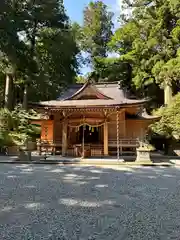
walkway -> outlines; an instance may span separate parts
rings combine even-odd
[[[85,167],[77,166],[33,165],[27,164],[16,165],[12,164],[0,164],[0,187],[1,191],[0,206],[0,239],[12,240],[15,239],[22,240],[26,239],[61,240],[86,240],[90,239],[103,240],[156,240],[179,239],[180,225],[180,170],[174,167],[170,168],[157,167],[135,168],[104,168],[88,166]]]

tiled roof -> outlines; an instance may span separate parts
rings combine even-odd
[[[97,106],[112,106],[128,104],[132,104],[139,103],[139,104],[147,102],[144,100],[132,100],[128,99],[127,101],[123,101],[109,100],[95,99],[91,99],[89,100],[70,100],[60,101],[54,100],[50,101],[40,102],[39,105],[45,106],[49,106],[56,107],[54,106],[61,107],[59,106],[66,107],[80,107]]]
[[[113,83],[104,83],[94,84],[95,89],[97,89],[99,93],[111,99],[95,99],[75,100],[68,100],[70,99],[74,96],[78,94],[79,92],[83,91],[86,86],[82,84],[77,84],[70,87],[60,96],[57,100],[47,101],[36,103],[40,106],[65,107],[75,107],[102,106],[109,106],[135,104],[142,104],[148,101],[144,99],[142,100],[128,98],[127,95],[124,90],[120,88],[119,84],[117,82]]]
[[[60,95],[57,99],[57,101],[64,100],[72,96],[73,95],[79,90],[83,87],[83,84],[75,84],[77,85],[73,85],[71,86],[62,93],[61,96]]]
[[[161,118],[158,116],[153,116],[148,114],[146,110],[147,109],[142,108],[144,109],[140,109],[140,111],[135,114],[130,114],[126,113],[126,119],[130,119],[134,120],[132,119],[143,120],[153,120]]]

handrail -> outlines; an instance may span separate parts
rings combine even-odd
[[[126,138],[121,138],[123,139],[119,139],[119,144],[122,145],[139,145],[139,141],[138,139]],[[37,143],[38,147],[40,145],[47,145],[51,146],[62,145],[62,141],[45,140],[44,140],[38,140]],[[109,139],[108,144],[109,142],[109,145],[113,144],[117,144],[117,140],[115,139]],[[95,144],[89,144],[92,145],[97,145]],[[102,143],[98,145],[103,145]],[[77,144],[73,144],[71,145],[75,145]]]
[[[138,139],[131,139],[133,138],[125,139],[124,138],[119,140],[119,145],[122,146],[135,146],[133,147],[139,146],[139,142]],[[117,140],[111,139],[107,142],[109,142],[109,146],[113,145],[117,145]]]

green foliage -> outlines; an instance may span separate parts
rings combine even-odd
[[[164,83],[164,81],[167,81],[167,83],[172,83],[172,80],[176,81],[180,79],[180,48],[179,51],[177,53],[177,57],[171,59],[166,62],[165,62],[162,60],[156,63],[152,70],[152,71],[157,77],[160,81],[160,82]]]
[[[104,4],[103,1],[97,1],[93,2],[90,2],[88,6],[85,8],[84,13],[84,22],[81,34],[81,44],[82,50],[89,54],[90,60],[95,72],[98,71],[98,59],[101,58],[107,57],[108,51],[108,43],[110,40],[112,36],[112,31],[113,23],[112,21],[113,13],[109,11],[107,5]]]
[[[3,105],[5,83],[6,75],[11,74],[13,85],[11,89],[14,103],[22,103],[25,87],[27,87],[28,97],[28,101],[34,101],[55,99],[66,85],[70,84],[76,81],[84,82],[84,79],[80,79],[77,75],[79,68],[84,63],[90,63],[94,70],[88,75],[96,81],[117,81],[122,80],[125,87],[134,90],[136,87],[136,95],[140,97],[151,97],[156,106],[163,103],[162,98],[162,89],[167,85],[173,88],[176,86],[180,77],[180,52],[179,48],[180,36],[180,4],[178,0],[132,0],[134,1],[124,0],[123,6],[129,8],[129,16],[120,16],[121,26],[113,35],[113,20],[112,22],[113,13],[109,11],[108,6],[101,1],[91,1],[88,6],[84,9],[84,22],[82,27],[76,23],[71,24],[64,8],[63,0],[27,0],[23,1],[17,0],[1,0],[0,6],[0,100]],[[83,53],[88,56],[83,62]]]
[[[55,0],[46,1],[42,1],[38,0],[33,3],[33,1],[27,1],[26,5],[29,12],[27,17],[28,23],[25,30],[25,34],[27,41],[30,45],[32,56],[36,61],[38,67],[38,71],[35,76],[30,76],[30,81],[34,84],[29,84],[29,99],[34,101],[41,100],[47,100],[52,99],[57,97],[64,86],[68,84],[73,82],[78,68],[77,60],[76,56],[79,52],[76,42],[74,32],[72,28],[69,23],[69,20],[65,12],[63,1]],[[36,96],[36,99],[33,97]]]
[[[0,64],[0,89],[4,87],[1,80],[4,78],[3,74],[5,75],[9,73],[12,75],[14,84],[13,88],[15,98],[14,102],[23,102],[23,93],[25,85],[28,86],[28,99],[33,101],[46,100],[52,98],[56,98],[63,86],[73,82],[78,69],[78,60],[77,56],[79,52],[75,37],[74,31],[70,25],[68,17],[65,12],[64,5],[62,0],[51,0],[47,1],[35,0],[27,0],[23,1],[15,0],[2,0],[0,3],[0,52],[1,59]]]
[[[95,81],[104,82],[104,81],[107,82],[117,81],[121,80],[125,88],[130,88],[131,84],[131,74],[132,70],[130,64],[120,61],[118,57],[114,56],[116,57],[110,57],[104,58],[98,57],[100,58],[96,58],[96,70],[93,71],[90,75],[90,77],[94,79]]]
[[[81,83],[83,84],[88,80],[83,76],[80,75],[76,77],[76,83]]]
[[[26,141],[32,139],[40,133],[40,127],[37,126],[33,124],[31,124],[31,121],[34,120],[39,119],[39,115],[33,110],[29,110],[28,112],[22,109],[21,106],[16,106],[18,107],[15,107],[14,111],[9,111],[9,110],[5,108],[1,108],[0,111],[0,146],[21,145],[25,145]]]
[[[29,99],[35,101],[34,96],[35,94],[38,101],[38,99],[44,100],[48,100],[56,98],[62,90],[63,87],[73,82],[76,74],[76,69],[78,68],[76,56],[79,52],[75,41],[73,37],[74,37],[71,31],[61,31],[57,29],[46,28],[46,29],[41,30],[39,37],[36,42],[36,54],[38,65],[40,71],[38,75],[32,80],[33,84],[30,90]]]
[[[169,106],[165,107],[162,107],[153,113],[156,115],[161,117],[161,119],[157,122],[153,124],[152,125],[151,127],[154,132],[160,135],[167,137],[177,136],[180,137],[180,110],[179,112],[180,106],[180,93],[179,93],[175,96],[174,97],[172,102]]]
[[[162,0],[157,1],[155,0],[135,0],[130,2],[126,0],[126,6],[131,9],[131,13],[125,20],[121,16],[122,23],[121,27],[116,31],[109,45],[110,45],[115,52],[119,53],[121,61],[128,62],[132,67],[132,85],[144,93],[144,97],[150,93],[144,90],[157,85],[159,88],[164,87],[164,83],[166,84],[173,85],[179,78],[180,72],[178,50],[179,52],[180,30],[179,20],[180,14],[178,10],[180,7],[179,1],[169,0],[166,1]],[[160,100],[155,97],[156,102]],[[156,95],[155,92],[153,97]]]
[[[115,81],[124,80],[129,87],[130,83],[131,75],[132,70],[130,65],[126,62],[121,61],[114,53],[115,52],[111,44],[108,44],[113,36],[113,32],[112,31],[113,27],[112,16],[113,18],[113,13],[109,11],[107,5],[104,4],[103,1],[96,1],[94,2],[90,2],[88,6],[84,9],[84,24],[81,29],[76,26],[76,29],[78,29],[78,33],[80,45],[82,50],[86,53],[87,57],[85,61],[86,64],[90,64],[93,69],[91,73],[89,73],[89,77],[96,81]]]

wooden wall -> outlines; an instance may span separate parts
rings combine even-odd
[[[75,128],[68,127],[68,143],[71,144],[75,144],[76,142],[77,133],[77,129]]]
[[[119,137],[122,138],[139,138],[145,136],[149,123],[150,125],[149,121],[145,120],[135,120],[133,119],[125,120],[125,112],[123,109],[119,114]],[[41,123],[41,139],[43,140],[47,140],[59,142],[62,142],[62,130],[63,124],[60,118],[60,116],[56,115],[55,115],[53,120],[42,120]],[[108,139],[113,141],[116,140],[117,136],[117,116],[115,112],[108,117]],[[74,128],[69,128],[68,126],[68,143],[75,143],[76,141],[76,129]],[[99,129],[100,131],[101,140],[103,143],[103,126]],[[99,113],[96,115],[95,113],[94,117],[100,117]],[[40,122],[37,123],[40,124]]]
[[[54,139],[54,123],[53,125],[54,121],[52,120],[43,120],[41,123],[41,140],[46,140],[53,141]]]
[[[149,122],[145,120],[126,120],[126,134],[127,138],[141,138],[145,136],[146,134],[147,129],[149,124]]]
[[[148,120],[125,120],[125,111],[121,111],[123,112],[119,113],[119,137],[122,138],[140,138],[145,136],[146,134],[146,132],[150,123]],[[110,141],[112,140],[116,140],[117,136],[117,128],[116,113],[114,114],[112,114],[109,119],[108,130],[109,128],[108,135],[110,137],[108,137]]]
[[[108,139],[111,140],[116,140],[117,138],[117,114],[115,113],[111,115],[110,115],[109,119],[108,128]],[[119,113],[119,136],[122,138],[124,138],[126,135],[125,116],[125,112],[123,111]]]
[[[54,141],[61,142],[62,142],[62,130],[63,124],[61,120],[60,121],[60,117],[57,113],[57,115],[54,115]]]

